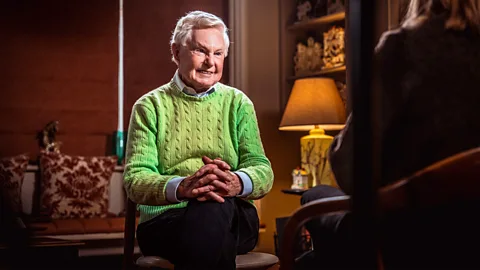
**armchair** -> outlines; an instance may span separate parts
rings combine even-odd
[[[408,267],[418,266],[449,267],[448,263],[454,264],[455,268],[471,267],[476,258],[474,248],[469,248],[467,241],[478,245],[480,238],[478,230],[478,224],[474,216],[478,213],[480,198],[480,147],[453,155],[421,170],[409,177],[397,181],[378,190],[378,200],[377,205],[381,223],[379,250],[380,268],[385,269],[394,268],[400,265]],[[339,196],[311,202],[296,210],[286,224],[280,256],[280,269],[285,270],[293,269],[295,261],[292,250],[295,237],[300,227],[308,221],[316,216],[324,214],[351,210],[351,196]],[[407,217],[406,222],[412,226],[399,225],[395,226],[387,222],[393,218],[397,221]],[[422,217],[427,226],[418,223],[410,217]],[[403,236],[412,236],[412,240],[404,242],[400,241]],[[436,214],[440,215],[439,222],[434,219]],[[428,220],[435,220],[431,224]]]

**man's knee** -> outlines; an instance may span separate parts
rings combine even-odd
[[[301,198],[301,203],[302,205],[312,201],[318,200],[319,199],[345,195],[346,194],[339,189],[331,186],[323,185],[318,185],[312,188],[311,188],[304,193],[303,194]]]
[[[224,198],[225,201],[222,203],[215,201],[211,200],[205,201],[199,201],[195,199],[190,200],[188,203],[187,207],[191,208],[202,209],[210,209],[214,211],[217,210],[230,210],[231,207],[232,211],[235,204],[235,198]]]
[[[183,259],[196,262],[200,265],[215,265],[224,252],[230,251],[235,254],[236,244],[236,239],[231,232],[232,223],[234,219],[236,211],[234,199],[225,198],[225,203],[220,203],[212,201],[200,202],[192,199],[189,203],[183,221],[184,227],[180,242],[183,243]],[[192,245],[189,243],[204,243],[200,245]]]
[[[201,202],[194,200],[189,201],[187,208],[187,215],[194,218],[198,220],[204,219],[211,220],[224,220],[228,222],[232,219],[235,213],[235,203],[234,198],[224,198],[225,202],[221,203],[214,201],[209,201]]]

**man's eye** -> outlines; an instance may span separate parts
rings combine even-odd
[[[206,52],[202,49],[196,48],[198,49],[194,49],[194,52],[198,54],[203,54]]]
[[[215,56],[223,56],[223,52],[215,52]]]

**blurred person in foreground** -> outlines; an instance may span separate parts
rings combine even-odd
[[[400,28],[383,33],[375,51],[376,72],[375,77],[381,91],[381,107],[380,127],[382,171],[380,187],[408,176],[439,160],[480,145],[480,107],[477,103],[480,99],[480,0],[412,0],[405,19]],[[475,257],[465,247],[470,242],[477,246],[479,238],[472,234],[474,222],[469,219],[471,209],[460,207],[450,213],[445,209],[437,209],[427,213],[407,213],[386,218],[385,222],[395,233],[385,236],[384,260],[399,267],[429,267],[460,268],[469,267]],[[340,268],[353,267],[347,258],[351,258],[351,214],[327,214],[305,224],[313,239],[315,251],[305,258],[299,268],[323,267],[328,268]],[[352,194],[354,177],[351,156],[353,152],[353,138],[352,123],[355,119],[355,111],[348,118],[345,128],[335,138],[329,150],[329,161],[340,189],[324,185],[317,186],[304,193],[301,199],[302,204],[324,198]]]

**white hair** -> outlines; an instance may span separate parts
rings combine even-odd
[[[228,33],[228,29],[222,19],[217,16],[213,14],[201,11],[193,11],[189,12],[178,20],[170,41],[170,47],[174,44],[186,46],[192,37],[192,30],[196,29],[219,28],[223,33],[225,45],[225,58],[228,54],[228,50],[230,43]],[[174,53],[172,50],[172,61],[178,64],[178,61],[174,58]]]

